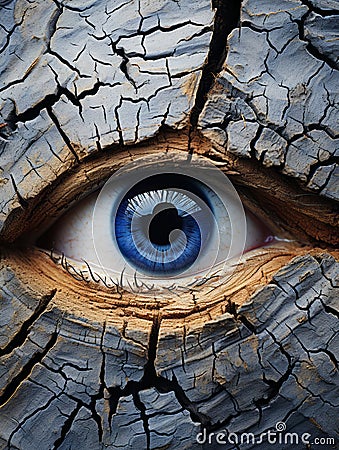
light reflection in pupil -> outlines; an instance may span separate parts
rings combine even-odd
[[[169,203],[162,203],[155,206],[150,223],[149,228],[149,238],[152,243],[159,246],[166,246],[166,247],[170,245],[170,233],[177,229],[182,229],[182,218],[179,216],[178,211],[175,206]]]

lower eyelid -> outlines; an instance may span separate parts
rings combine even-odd
[[[53,303],[61,310],[75,311],[80,314],[93,320],[103,314],[103,319],[110,312],[127,316],[134,315],[147,318],[154,308],[167,317],[175,317],[179,313],[183,316],[191,316],[195,311],[207,309],[212,317],[225,312],[226,297],[230,300],[234,297],[237,304],[242,304],[261,286],[265,286],[279,269],[290,262],[293,257],[313,252],[309,247],[300,247],[293,243],[282,242],[262,249],[255,250],[244,255],[239,267],[227,284],[220,283],[217,279],[208,280],[189,292],[183,293],[170,299],[162,297],[144,297],[128,292],[116,292],[96,283],[85,283],[72,278],[51,261],[49,255],[33,248],[23,253],[19,250],[7,251],[4,257],[4,262],[10,271],[15,271],[19,283],[35,292],[48,292],[57,289]]]

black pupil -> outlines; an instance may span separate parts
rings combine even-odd
[[[150,223],[149,230],[149,239],[153,244],[161,246],[165,246],[170,244],[169,237],[171,232],[176,229],[181,229],[182,223],[182,218],[178,215],[178,211],[172,204],[168,203],[161,203],[154,208],[152,216],[153,217]]]

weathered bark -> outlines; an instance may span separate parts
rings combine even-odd
[[[213,437],[212,444],[197,444],[196,437],[199,432],[253,433],[257,438],[280,422],[286,423],[286,432],[311,433],[310,443],[318,437],[337,439],[338,375],[338,266],[335,247],[338,243],[337,123],[338,42],[333,38],[338,11],[335,0],[244,1],[240,2],[178,1],[13,0],[0,2],[0,149],[1,198],[0,449],[169,449],[220,448]],[[247,253],[226,285],[212,279],[194,290],[187,289],[176,297],[143,297],[76,280],[32,244],[32,238],[87,193],[99,187],[118,168],[135,157],[165,150],[178,153],[193,152],[205,155],[232,178],[245,204],[273,228],[293,240]],[[222,448],[272,448],[266,441],[260,446],[228,444]],[[292,448],[277,443],[274,448]]]

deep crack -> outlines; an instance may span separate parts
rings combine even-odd
[[[12,174],[10,174],[10,176],[14,190],[18,198],[19,203],[23,209],[27,209],[28,205],[28,204],[27,200],[24,199],[20,193],[17,187],[16,183]]]
[[[58,120],[58,119],[52,110],[52,107],[48,106],[47,105],[46,109],[49,116],[54,123],[57,129],[70,151],[73,155],[77,163],[81,162],[80,161],[79,157],[76,152],[72,145],[71,141],[62,128]]]
[[[20,347],[26,340],[31,327],[34,323],[39,317],[46,309],[48,305],[55,295],[56,293],[56,289],[53,289],[50,294],[43,296],[38,305],[31,316],[27,320],[22,323],[21,327],[18,332],[14,335],[13,339],[2,349],[0,349],[0,357],[10,353],[16,348]]]
[[[148,360],[144,368],[144,374],[140,381],[129,381],[123,389],[117,386],[108,388],[110,395],[109,402],[110,406],[109,423],[111,426],[112,417],[116,412],[120,398],[132,395],[134,400],[135,406],[140,410],[146,434],[147,426],[146,422],[148,417],[139,396],[140,391],[152,388],[154,388],[160,393],[165,393],[174,392],[177,400],[184,410],[187,410],[190,414],[192,421],[201,423],[204,427],[211,427],[210,418],[204,414],[199,412],[197,406],[191,402],[178,382],[174,374],[171,380],[157,374],[155,367],[155,361],[159,336],[160,321],[158,315],[154,319],[150,335],[149,344]]]
[[[82,406],[79,402],[64,423],[61,429],[61,434],[59,438],[55,441],[53,446],[53,450],[57,450],[61,445],[64,441],[67,435],[70,430],[77,415]]]
[[[306,20],[309,15],[308,11],[300,20],[296,21],[298,25],[299,29],[299,39],[302,41],[307,43],[306,48],[311,55],[318,60],[321,61],[325,62],[330,67],[335,70],[338,70],[338,64],[335,62],[330,58],[324,54],[319,51],[310,41],[305,35],[305,24]]]
[[[190,122],[192,128],[195,129],[197,125],[199,117],[207,100],[207,96],[217,75],[221,70],[227,54],[227,38],[231,31],[238,26],[240,17],[241,0],[231,0],[227,1],[221,0],[213,0],[213,7],[217,9],[214,22],[214,29],[206,64],[203,69],[200,83],[197,91],[195,103],[191,113]]]
[[[0,397],[0,406],[4,405],[14,394],[17,389],[24,380],[26,380],[32,371],[35,365],[39,363],[55,344],[57,340],[58,333],[54,332],[42,352],[38,352],[25,364],[21,370],[17,375],[13,377],[4,390],[2,395]]]

